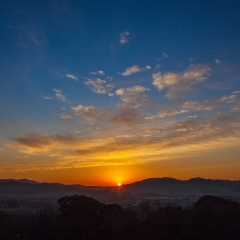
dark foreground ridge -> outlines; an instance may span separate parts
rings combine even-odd
[[[59,198],[58,201],[59,207],[57,213],[50,208],[44,209],[34,214],[17,214],[13,215],[0,212],[0,239],[8,240],[12,239],[41,240],[53,240],[78,239],[89,240],[94,239],[115,240],[128,239],[153,240],[158,239],[181,240],[193,239],[200,240],[229,239],[234,240],[240,239],[240,204],[237,202],[214,196],[207,195],[202,197],[190,208],[184,209],[179,206],[170,206],[160,207],[154,211],[150,209],[149,203],[143,202],[136,207],[129,207],[125,209],[117,204],[104,204],[90,197],[76,195]]]

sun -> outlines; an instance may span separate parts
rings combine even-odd
[[[120,187],[120,186],[123,184],[119,183],[116,185]]]

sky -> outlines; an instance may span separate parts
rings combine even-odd
[[[182,179],[197,177],[220,179],[240,180],[240,43],[240,2],[233,0],[223,1],[189,0],[138,1],[114,0],[104,2],[88,0],[56,0],[30,1],[2,0],[0,11],[0,178],[26,178],[44,182],[61,182],[67,184],[99,185],[103,186],[128,183],[147,178],[162,177],[170,177]]]

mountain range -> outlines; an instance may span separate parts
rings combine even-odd
[[[0,193],[45,193],[61,195],[71,195],[75,194],[99,196],[102,195],[108,195],[113,197],[120,192],[123,194],[149,194],[154,193],[160,196],[173,195],[200,194],[215,194],[222,195],[220,194],[240,193],[240,181],[221,180],[217,180],[198,178],[194,178],[187,180],[180,180],[172,178],[151,178],[118,187],[85,186],[76,184],[71,185],[67,185],[59,183],[42,183],[26,179],[14,180],[16,179],[0,179]]]

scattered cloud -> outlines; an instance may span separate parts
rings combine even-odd
[[[87,81],[83,82],[88,86],[96,93],[101,94],[105,94],[112,90],[114,86],[112,83],[107,83],[107,81],[105,80],[103,80],[99,78],[96,79],[87,79]]]
[[[75,75],[67,73],[68,74],[65,74],[66,77],[72,79],[76,81],[78,81],[78,77]]]
[[[183,109],[179,111],[170,109],[165,109],[161,110],[157,115],[150,116],[146,116],[145,119],[148,120],[153,120],[159,118],[171,117],[177,115],[181,114],[186,113],[189,111],[184,109]]]
[[[61,90],[55,89],[52,90],[57,93],[61,93]]]
[[[143,114],[141,110],[134,108],[134,107],[127,104],[120,104],[118,108],[116,113],[108,119],[111,122],[119,124],[129,125],[133,125],[141,122],[143,118]]]
[[[177,99],[181,99],[182,98],[184,93],[190,90],[190,87],[195,84],[199,83],[205,80],[209,74],[210,70],[210,69],[207,65],[201,64],[191,64],[189,68],[182,73],[178,73],[168,72],[164,74],[163,73],[159,72],[152,74],[153,79],[153,83],[152,84],[156,86],[160,92],[163,88],[168,88],[167,98]]]
[[[186,102],[181,106],[185,109],[189,109],[197,111],[208,111],[213,109],[213,103],[212,101],[208,101],[204,103],[194,102]]]
[[[60,117],[65,120],[69,120],[72,119],[71,115],[67,114],[60,114]]]
[[[42,99],[49,100],[53,98],[50,96],[41,96],[44,98]]]
[[[125,103],[132,104],[136,107],[150,103],[149,99],[143,94],[145,92],[150,90],[140,85],[136,85],[131,87],[118,89],[115,93],[116,95],[120,96],[121,100]]]
[[[127,76],[140,72],[147,70],[150,70],[151,68],[148,64],[145,68],[141,68],[137,65],[133,65],[133,66],[126,69],[122,74],[122,76]]]
[[[162,118],[170,116],[174,116],[180,114],[182,114],[188,112],[188,110],[182,110],[178,111],[169,109],[165,109],[161,111],[160,111],[158,115],[157,116],[161,118]]]
[[[61,92],[61,90],[57,89],[53,89],[54,93],[55,91],[55,96],[56,96],[58,100],[62,101],[66,101],[66,99],[65,94],[64,96]]]
[[[220,60],[216,59],[215,58],[215,63],[218,64],[222,63],[221,62]]]
[[[130,34],[130,32],[128,31],[124,32],[123,31],[120,35],[120,42],[121,44],[125,44],[128,43],[129,39],[128,41],[128,37]]]
[[[102,120],[106,117],[106,113],[102,110],[95,108],[97,107],[91,106],[87,106],[79,105],[76,107],[71,107],[72,111],[76,114],[74,115],[80,116],[85,119],[90,120]]]
[[[100,70],[95,72],[93,71],[94,72],[90,72],[90,74],[95,75],[105,75],[104,71]]]
[[[66,97],[62,94],[57,93],[55,94],[57,98],[58,99],[61,101],[66,101]]]
[[[234,91],[229,95],[225,95],[221,97],[212,99],[202,102],[195,102],[191,101],[183,103],[182,108],[197,111],[207,111],[212,110],[218,106],[219,104],[224,103],[230,104],[231,103],[239,103],[240,101],[239,91]]]
[[[60,168],[81,167],[103,165],[109,165],[118,163],[129,164],[159,160],[168,158],[172,156],[188,156],[189,152],[198,154],[199,151],[210,149],[216,150],[225,147],[239,146],[240,142],[240,129],[239,116],[234,113],[218,113],[210,119],[206,120],[196,115],[189,116],[179,121],[173,121],[167,122],[161,127],[149,125],[143,128],[142,122],[144,115],[140,110],[125,104],[119,106],[115,114],[108,120],[114,123],[120,124],[128,128],[125,134],[121,129],[121,134],[116,134],[117,127],[114,127],[114,136],[109,133],[109,137],[104,136],[91,138],[85,137],[80,132],[80,136],[74,132],[74,137],[70,135],[27,135],[13,139],[6,145],[10,148],[23,153],[36,156],[41,155],[49,160],[43,162],[48,166],[43,166],[38,162],[37,169],[48,168]],[[137,128],[138,123],[141,127]],[[95,129],[92,130],[96,133]]]

